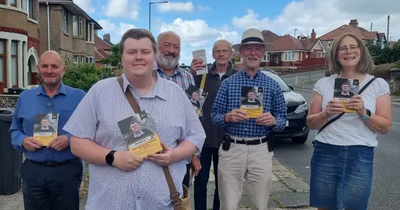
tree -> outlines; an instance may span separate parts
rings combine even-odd
[[[366,45],[374,61],[374,64],[377,65],[381,64],[392,63],[397,61],[400,60],[400,44],[395,44],[392,49],[388,46],[382,49],[380,43],[378,44],[374,44],[369,42]]]
[[[82,64],[74,65],[74,64],[67,66],[67,70],[63,78],[63,83],[72,87],[78,88],[83,90],[86,92],[98,81],[105,78],[114,76],[111,72],[114,70],[103,68],[105,69],[100,69],[100,70],[96,68],[95,64],[91,63],[84,63]]]
[[[121,61],[120,51],[119,44],[114,44],[111,49],[110,56],[108,58],[104,59],[101,60],[101,63],[106,64],[108,64],[112,66],[113,67],[120,69],[122,68]]]

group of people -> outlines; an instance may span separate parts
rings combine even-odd
[[[20,94],[10,131],[14,148],[25,153],[26,158],[22,167],[24,207],[28,210],[64,209],[68,210],[79,209],[79,191],[82,179],[82,160],[89,164],[90,181],[86,210],[131,209],[162,210],[174,209],[162,166],[168,166],[175,186],[182,198],[185,186],[189,186],[191,173],[195,173],[194,188],[194,205],[196,210],[207,210],[207,186],[212,163],[215,176],[215,187],[213,209],[236,210],[245,188],[253,209],[266,210],[272,186],[273,133],[284,130],[286,122],[286,104],[279,84],[259,69],[266,50],[263,37],[259,29],[248,29],[243,33],[241,42],[232,46],[227,40],[218,40],[213,44],[212,55],[215,61],[205,76],[196,74],[197,70],[203,69],[203,61],[193,59],[190,72],[179,68],[181,41],[179,35],[171,31],[160,33],[157,39],[146,29],[130,29],[122,37],[120,44],[121,63],[124,69],[122,91],[116,76],[96,82],[87,93],[81,90],[63,84],[62,79],[66,69],[59,54],[54,51],[46,51],[41,55],[38,70],[42,85],[35,89],[26,90]],[[389,87],[384,80],[377,78],[362,94],[353,96],[346,106],[358,112],[348,113],[319,132],[314,141],[315,150],[311,162],[311,184],[310,201],[312,206],[324,209],[367,209],[372,180],[373,148],[377,146],[376,133],[386,134],[390,127],[390,114]],[[375,77],[368,74],[371,70],[372,61],[362,41],[353,35],[347,34],[338,38],[333,45],[330,56],[332,71],[337,74],[321,79],[316,83],[307,122],[310,129],[319,129],[331,119],[343,112],[343,105],[332,99],[335,77],[359,79],[361,88]],[[143,158],[128,151],[124,138],[119,129],[118,122],[135,114],[126,97],[126,90],[132,94],[140,109],[155,119],[155,129],[160,139],[163,151]],[[50,112],[59,114],[58,136],[46,147],[33,137],[34,115]],[[243,87],[263,87],[262,114],[251,119],[240,107]],[[190,100],[185,92],[192,84],[207,93],[200,118],[196,113]],[[235,69],[230,61],[234,50],[240,52],[244,69]]]

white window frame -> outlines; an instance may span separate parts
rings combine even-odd
[[[64,9],[63,16],[63,27],[64,33],[67,33],[68,35],[68,12],[65,10]]]
[[[74,55],[73,58],[73,64],[76,65],[79,63],[79,56],[78,55]]]

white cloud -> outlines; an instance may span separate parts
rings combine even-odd
[[[106,8],[105,15],[109,17],[117,18],[118,17],[123,18],[138,19],[139,17],[139,8],[140,0],[109,0],[109,1]]]
[[[213,9],[209,6],[206,6],[205,4],[205,6],[199,5],[197,6],[199,11],[210,11]]]
[[[135,28],[136,28],[134,25],[122,22],[119,23],[119,25],[117,25],[114,23],[110,22],[110,20],[106,19],[108,20],[99,20],[98,22],[103,28],[104,29],[98,32],[101,34],[110,33],[112,43],[118,43],[125,32],[130,29]]]
[[[194,11],[194,6],[192,2],[169,2],[167,3],[163,3],[157,4],[157,8],[159,12],[190,12]]]
[[[192,59],[192,51],[198,49],[205,49],[208,63],[212,63],[213,59],[211,54],[211,50],[212,46],[217,39],[226,39],[233,43],[237,43],[240,38],[239,34],[235,31],[231,30],[228,25],[224,25],[219,28],[210,27],[205,21],[200,19],[190,20],[184,20],[180,18],[176,18],[173,22],[169,23],[162,22],[160,29],[160,32],[169,31],[173,31],[178,34],[181,38],[182,46],[180,63],[184,63],[189,65]]]
[[[391,18],[390,36],[393,36],[392,40],[396,40],[400,38],[400,28],[394,24],[400,22],[400,11],[394,8],[400,8],[400,1],[385,0],[381,2],[376,2],[372,0],[332,0],[328,1],[322,0],[306,0],[302,1],[293,1],[284,7],[280,15],[275,18],[271,19],[264,17],[248,8],[247,14],[240,17],[236,16],[232,17],[232,23],[236,28],[243,29],[247,29],[251,27],[259,28],[261,30],[270,30],[278,34],[293,34],[294,28],[298,29],[297,35],[301,34],[305,35],[310,34],[313,27],[318,37],[344,24],[348,24],[351,19],[357,19],[360,27],[370,30],[370,24],[373,23],[373,30],[386,33],[387,15],[390,14]]]
[[[135,28],[136,28],[134,25],[125,23],[120,23],[118,28],[119,34],[121,37],[122,37],[124,33],[130,29]]]
[[[221,34],[218,30],[214,28],[210,28],[207,23],[203,20],[199,19],[193,20],[184,20],[180,18],[176,18],[171,24],[163,23],[160,29],[160,32],[169,31],[173,31],[179,35],[181,39],[183,45],[188,45],[194,47],[200,47],[206,45],[210,39],[215,39]]]
[[[88,13],[94,13],[95,11],[95,9],[91,3],[91,0],[74,0],[74,4],[75,3],[81,8]]]

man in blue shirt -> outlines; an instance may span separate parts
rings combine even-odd
[[[25,210],[69,209],[79,209],[79,193],[82,177],[82,161],[70,152],[69,142],[71,135],[63,130],[62,128],[86,93],[80,89],[76,89],[63,84],[62,79],[66,69],[60,56],[56,51],[46,51],[41,56],[38,67],[38,72],[42,85],[36,88],[23,91],[20,95],[15,109],[15,113],[10,130],[12,140],[12,144],[15,149],[25,153],[26,159],[22,165],[21,174],[23,180],[22,187]],[[56,135],[52,136],[47,136],[48,141],[44,136],[37,136],[44,133],[34,132],[35,127],[40,127],[44,116],[51,116],[46,118],[56,131]]]
[[[222,145],[219,150],[218,183],[220,202],[220,208],[226,210],[236,210],[242,195],[244,184],[253,209],[266,210],[272,185],[273,131],[281,131],[285,128],[286,116],[286,105],[282,92],[278,83],[260,71],[259,66],[265,53],[265,45],[263,37],[261,33],[258,29],[248,29],[243,33],[241,44],[237,44],[232,47],[236,50],[240,52],[243,62],[244,69],[223,81],[215,99],[211,112],[212,122],[225,131],[225,136]],[[246,96],[250,89],[255,90],[256,98],[262,102],[261,109],[257,106],[250,106],[240,103]]]

